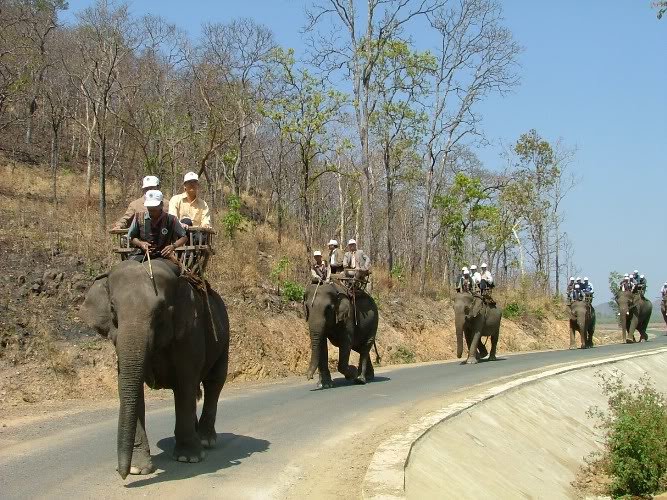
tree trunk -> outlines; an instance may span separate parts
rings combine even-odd
[[[54,208],[55,209],[57,205],[57,177],[58,161],[59,139],[59,125],[53,125],[52,131],[53,133],[51,144],[51,155],[50,159],[52,175],[52,200]]]
[[[386,145],[384,149],[384,162],[386,182],[386,219],[387,241],[387,262],[390,275],[394,267],[394,258],[392,242],[393,240],[393,230],[392,226],[393,220],[393,181],[390,163],[390,154],[388,145]]]
[[[100,226],[103,231],[106,227],[106,133],[102,132],[100,139],[100,146],[99,151],[100,155],[99,162],[99,214]]]

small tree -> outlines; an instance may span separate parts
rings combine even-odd
[[[619,313],[618,306],[616,300],[619,293],[619,284],[623,277],[619,272],[615,271],[610,271],[608,278],[609,289],[612,295],[612,300],[609,301],[609,305],[616,315]]]

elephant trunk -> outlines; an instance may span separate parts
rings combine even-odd
[[[146,342],[139,341],[131,335],[124,335],[120,331],[116,344],[118,359],[118,385],[120,404],[118,423],[117,443],[118,465],[118,472],[124,480],[130,471],[139,411],[138,405],[143,403],[142,393],[145,375],[145,368],[147,349]]]
[[[309,380],[313,378],[314,374],[318,367],[320,356],[320,349],[322,348],[321,341],[322,332],[316,332],[310,331],[311,343],[311,357],[310,362],[307,373],[307,379]]]
[[[460,318],[457,313],[455,320],[456,335],[457,347],[457,358],[461,358],[463,354],[463,348],[464,326],[465,318],[461,316]]]

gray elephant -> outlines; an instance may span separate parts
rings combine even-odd
[[[575,332],[579,332],[581,340],[581,349],[593,347],[593,335],[595,330],[596,320],[596,315],[595,310],[591,303],[587,301],[576,300],[569,305],[570,327],[570,349],[576,348],[575,341]]]
[[[649,340],[646,332],[652,312],[652,303],[637,293],[633,293],[629,291],[620,291],[616,298],[618,306],[620,317],[619,321],[622,329],[624,343],[631,343],[635,342],[635,338],[634,334],[635,330],[640,332],[639,342]]]
[[[661,312],[664,320],[667,325],[667,296],[665,296],[662,298],[661,305]]]
[[[468,354],[465,363],[470,364],[477,363],[480,358],[486,357],[486,348],[480,341],[482,336],[491,338],[491,349],[488,360],[495,360],[501,320],[501,311],[493,305],[486,304],[479,296],[474,296],[469,293],[457,293],[454,299],[453,304],[455,315],[455,322],[457,345],[457,357],[461,359],[463,352],[463,341],[464,335],[468,349]],[[471,358],[471,353],[475,353]]]
[[[315,371],[319,369],[319,378],[318,387],[325,388],[333,387],[328,361],[328,350],[327,339],[339,349],[338,369],[347,379],[363,384],[374,378],[374,371],[369,353],[375,341],[379,319],[377,306],[371,296],[362,291],[357,291],[354,300],[343,286],[331,283],[325,283],[319,286],[312,284],[307,287],[304,299],[305,316],[308,323],[311,346],[311,357],[307,375],[308,380],[312,379]],[[351,349],[359,353],[359,368],[348,365]]]
[[[118,387],[120,403],[117,441],[118,471],[123,480],[129,474],[147,474],[153,471],[145,425],[144,382],[153,389],[173,389],[176,415],[174,458],[182,462],[197,462],[204,458],[203,447],[213,447],[217,437],[215,426],[218,399],[227,376],[229,341],[229,323],[226,308],[220,296],[209,288],[208,305],[203,293],[195,290],[189,282],[175,274],[171,264],[159,259],[152,262],[153,282],[149,276],[147,265],[131,260],[120,262],[106,275],[99,277],[88,291],[81,312],[82,318],[101,335],[109,337],[115,345],[118,361]],[[201,395],[200,386],[203,382],[204,400],[201,416],[197,421],[197,400]]]

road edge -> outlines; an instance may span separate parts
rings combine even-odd
[[[476,396],[470,397],[426,415],[413,424],[405,431],[394,435],[381,443],[376,449],[367,469],[362,485],[362,498],[376,500],[405,499],[405,469],[409,461],[414,444],[422,438],[433,427],[471,408],[480,403],[522,386],[564,373],[645,356],[655,355],[667,352],[667,346],[641,352],[588,361],[551,368],[539,373],[519,378],[488,389]]]

